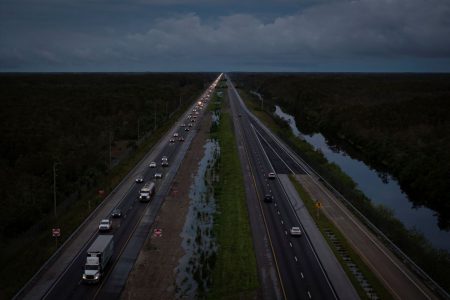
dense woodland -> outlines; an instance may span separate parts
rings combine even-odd
[[[0,211],[0,239],[12,237],[25,231],[53,211],[53,167],[56,163],[56,185],[58,204],[67,200],[76,201],[84,191],[97,187],[100,178],[106,174],[110,166],[109,151],[110,145],[120,141],[127,141],[128,148],[132,149],[139,137],[147,135],[181,105],[192,102],[214,78],[215,74],[2,74],[0,78],[0,97],[1,101],[0,120],[0,196],[2,207]]]
[[[256,91],[262,94],[269,110],[277,103],[301,121],[302,130],[309,132],[321,132],[334,143],[337,149],[342,148],[361,159],[380,172],[389,172],[396,177],[415,205],[424,205],[436,211],[439,216],[439,226],[444,229],[450,229],[450,105],[450,75],[446,74],[233,74],[232,78],[242,87],[250,91]]]

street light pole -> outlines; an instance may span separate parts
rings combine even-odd
[[[57,214],[56,203],[56,170],[57,162],[54,162],[53,165],[53,188],[54,212],[54,213],[55,218]]]
[[[137,139],[139,143],[140,135],[140,120],[138,117],[137,135]]]
[[[157,118],[156,109],[156,100],[154,100],[154,132],[156,129],[156,116]]]

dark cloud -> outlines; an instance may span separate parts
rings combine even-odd
[[[253,13],[222,13],[207,14],[202,1],[172,0],[172,3],[190,3],[189,10],[171,8],[167,3],[163,6],[151,5],[160,1],[143,0],[102,9],[101,1],[83,1],[85,6],[71,6],[72,10],[66,10],[63,4],[43,8],[40,13],[27,20],[25,12],[14,19],[1,13],[0,46],[0,70],[112,71],[193,70],[235,70],[340,71],[450,71],[450,2],[438,0],[372,0],[350,1],[312,1],[290,13],[271,11],[273,3],[292,5],[292,1],[266,1]],[[11,4],[7,7],[10,11],[18,8]]]

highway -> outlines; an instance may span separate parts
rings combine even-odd
[[[88,222],[81,225],[83,231],[88,232],[84,240],[72,243],[77,245],[76,254],[65,267],[60,274],[55,274],[50,263],[29,283],[27,288],[20,292],[15,298],[20,299],[118,299],[129,273],[145,240],[150,233],[150,228],[165,197],[169,191],[172,180],[196,131],[196,121],[188,118],[188,114],[196,115],[197,119],[201,118],[204,110],[196,107],[202,98],[207,103],[220,77],[219,76],[181,118],[146,158],[141,161],[139,166],[135,167],[128,176],[128,180],[123,181],[120,185],[118,197],[114,206],[99,207],[96,216]],[[103,234],[114,234],[114,253],[110,262],[100,283],[91,285],[83,283],[82,278],[83,268],[86,257],[86,250],[100,233],[96,229],[100,219],[109,217],[114,208],[119,208],[122,212],[122,217],[113,219],[113,226],[111,231]],[[140,188],[148,181],[156,181],[156,192],[150,202],[140,202],[138,198]],[[169,166],[165,167],[161,166],[161,159],[164,155],[168,157]],[[143,175],[144,183],[137,183],[133,180],[139,175]],[[156,169],[149,167],[149,161],[155,161],[157,165]],[[158,172],[163,174],[162,179],[155,179],[154,174]],[[52,258],[53,263],[58,263],[58,258]],[[177,137],[172,136],[175,132],[179,133]],[[183,122],[186,126],[180,127]],[[63,257],[64,253],[58,255]],[[197,108],[197,112],[192,111]],[[192,127],[187,126],[192,123]],[[184,130],[189,127],[189,131]],[[183,141],[178,140],[182,137]],[[173,137],[174,141],[170,141]]]
[[[243,104],[231,81],[228,79],[228,94],[235,122],[236,129],[242,136],[244,142],[246,155],[253,175],[252,181],[258,194],[259,207],[254,207],[255,211],[261,208],[265,224],[271,242],[272,252],[276,262],[276,266],[282,293],[284,299],[340,299],[344,293],[350,299],[358,299],[357,295],[347,279],[347,287],[339,286],[340,290],[347,289],[340,297],[330,280],[327,272],[335,272],[335,270],[325,270],[307,233],[303,232],[302,236],[290,236],[290,227],[299,226],[303,229],[302,222],[298,217],[279,179],[268,179],[268,173],[274,172],[279,176],[283,174],[304,174],[303,169],[295,163],[292,159],[266,131],[261,128],[261,124],[253,118]],[[274,202],[264,202],[263,198],[267,194],[273,195]]]

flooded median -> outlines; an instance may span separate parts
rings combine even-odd
[[[215,238],[213,234],[214,218],[216,211],[216,201],[214,197],[214,190],[213,185],[218,179],[215,170],[215,165],[220,155],[220,148],[217,141],[208,139],[204,147],[204,155],[199,163],[197,172],[194,178],[189,194],[190,203],[184,226],[181,234],[182,242],[182,247],[186,254],[179,261],[178,267],[175,269],[176,275],[176,294],[177,298],[185,298],[190,299],[199,298],[203,298],[211,285],[211,276],[216,258],[217,246]]]

